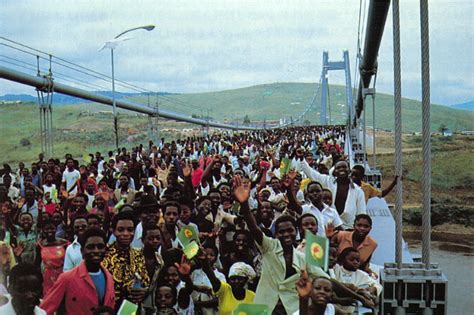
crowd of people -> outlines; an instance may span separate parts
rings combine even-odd
[[[85,155],[78,160],[67,153],[63,159],[45,159],[43,155],[28,168],[20,161],[17,171],[5,163],[0,173],[0,314],[115,314],[130,302],[137,306],[137,314],[230,314],[241,305],[248,307],[265,305],[271,314],[350,314],[359,306],[375,308],[382,288],[370,261],[378,243],[369,236],[373,221],[366,211],[367,199],[386,195],[396,182],[382,192],[363,181],[365,168],[359,164],[351,168],[343,149],[346,136],[344,126],[314,126],[234,134],[222,133],[204,137],[192,137],[170,142],[161,141],[128,149]],[[308,264],[305,258],[305,232],[330,239],[328,269]],[[197,233],[199,248],[195,256],[184,254],[180,231],[188,226]]]

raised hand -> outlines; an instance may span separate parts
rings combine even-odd
[[[181,163],[182,173],[183,171],[183,176],[186,177],[190,176],[192,171],[192,168],[189,162],[187,161],[185,161]]]
[[[18,246],[13,247],[13,251],[15,256],[19,257],[23,252],[24,251],[24,247],[25,247],[23,242],[20,242],[16,245]]]
[[[300,278],[296,283],[296,288],[298,293],[301,298],[308,298],[312,290],[312,283],[305,269],[302,269],[301,272]]]
[[[331,221],[327,223],[325,227],[325,231],[327,238],[332,238],[333,235],[334,237],[335,229],[334,225],[332,221]]]
[[[175,263],[175,267],[179,270],[178,271],[181,275],[186,276],[190,274],[191,268],[191,264],[189,260],[183,255],[181,259],[181,264]]]
[[[243,183],[242,179],[239,175],[235,175],[233,179],[233,191],[234,197],[239,203],[243,203],[247,202],[250,196],[250,188],[248,183]]]

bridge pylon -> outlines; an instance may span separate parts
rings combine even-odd
[[[321,93],[321,100],[320,123],[322,125],[328,125],[328,116],[327,112],[328,102],[328,72],[334,70],[342,70],[345,72],[346,90],[346,105],[348,109],[348,114],[349,118],[354,117],[353,101],[352,88],[350,68],[349,53],[346,49],[343,53],[343,61],[329,61],[329,53],[326,51],[323,52],[323,63],[321,79],[322,80]]]

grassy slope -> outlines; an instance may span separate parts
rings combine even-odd
[[[174,95],[169,96],[190,105],[184,106],[164,100],[160,103],[159,107],[184,113],[201,115],[201,108],[205,116],[206,108],[210,108],[210,116],[218,120],[242,119],[247,114],[251,120],[270,120],[285,116],[298,116],[310,100],[317,86],[313,84],[297,83],[274,83],[233,90],[207,93]],[[53,106],[53,125],[55,129],[55,151],[60,157],[68,151],[77,156],[86,151],[105,150],[113,147],[112,136],[112,116],[98,113],[100,111],[111,111],[109,106],[90,104],[59,106]],[[0,144],[3,149],[2,162],[14,162],[20,160],[33,160],[40,150],[38,108],[33,104],[23,104],[19,105],[0,105]],[[442,106],[432,105],[432,129],[437,130],[442,123],[453,130],[474,129],[474,113],[454,110]],[[143,138],[135,140],[129,143],[125,141],[126,135],[146,132],[147,118],[122,110],[120,121],[122,145],[129,146],[138,142],[145,142]],[[421,130],[421,110],[419,102],[403,99],[403,129],[410,132]],[[393,129],[393,118],[392,97],[388,95],[378,94],[376,100],[377,127]],[[330,86],[330,97],[334,122],[342,122],[345,118],[345,108],[338,104],[345,104],[345,94],[343,86]],[[307,117],[313,123],[319,122],[318,108]],[[183,126],[174,122],[164,122],[160,128]],[[30,140],[31,146],[22,147],[19,141],[24,138]],[[369,107],[368,118],[373,116]],[[166,134],[162,136],[179,136]],[[371,125],[370,118],[367,125]],[[144,104],[148,100],[143,99]]]
[[[474,201],[474,195],[473,191],[474,185],[474,169],[471,162],[474,151],[474,137],[465,135],[455,135],[452,137],[432,136],[432,197],[436,200],[453,204],[459,203],[463,205],[472,205]],[[421,201],[422,154],[421,149],[421,136],[405,136],[403,144],[405,151],[403,155],[403,168],[404,172],[403,193],[404,205],[408,207],[419,206]],[[384,176],[384,187],[388,186],[394,175],[394,157],[393,153],[379,155],[377,159],[377,166],[381,169]],[[391,140],[393,134],[386,139],[380,137],[377,141],[381,148],[390,146]],[[394,202],[395,193],[393,192],[386,197],[389,202]],[[416,148],[420,150],[412,150]]]
[[[193,94],[174,95],[173,98],[191,105],[191,107],[182,107],[167,101],[160,103],[163,107],[188,113],[200,115],[200,110],[210,109],[211,116],[219,120],[230,120],[239,119],[241,122],[247,113],[251,120],[273,120],[285,116],[297,117],[309,102],[317,88],[317,84],[303,83],[274,83],[227,91]],[[452,130],[474,130],[474,113],[459,110],[455,110],[439,105],[432,105],[431,118],[432,130],[437,130],[443,124]],[[421,131],[421,102],[404,98],[402,102],[403,128],[404,132],[412,132]],[[376,127],[393,130],[393,96],[385,94],[376,94]],[[337,122],[345,122],[345,108],[337,104],[345,104],[345,88],[341,86],[330,86],[330,101],[332,109],[332,118]],[[313,123],[319,123],[319,117],[316,113],[320,111],[320,92],[316,102],[316,109],[310,114],[308,119]],[[367,112],[367,124],[372,126],[372,105],[369,97],[370,105]]]

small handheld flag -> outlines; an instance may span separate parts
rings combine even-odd
[[[137,309],[138,311],[138,306],[135,304],[125,299],[122,303],[117,313],[119,315],[136,315]]]
[[[287,158],[283,158],[280,162],[280,176],[282,177],[288,173],[291,167],[291,160]]]
[[[329,240],[325,237],[318,236],[314,234],[307,230],[305,232],[306,245],[305,246],[305,258],[307,263],[321,268],[326,272],[328,268],[329,248]]]
[[[231,315],[265,315],[269,314],[269,310],[267,305],[259,304],[249,304],[243,303],[238,305],[236,309],[235,308]]]
[[[191,259],[198,253],[199,249],[200,242],[198,233],[194,227],[190,225],[184,225],[180,230],[177,237],[183,248],[183,251],[188,259]]]

